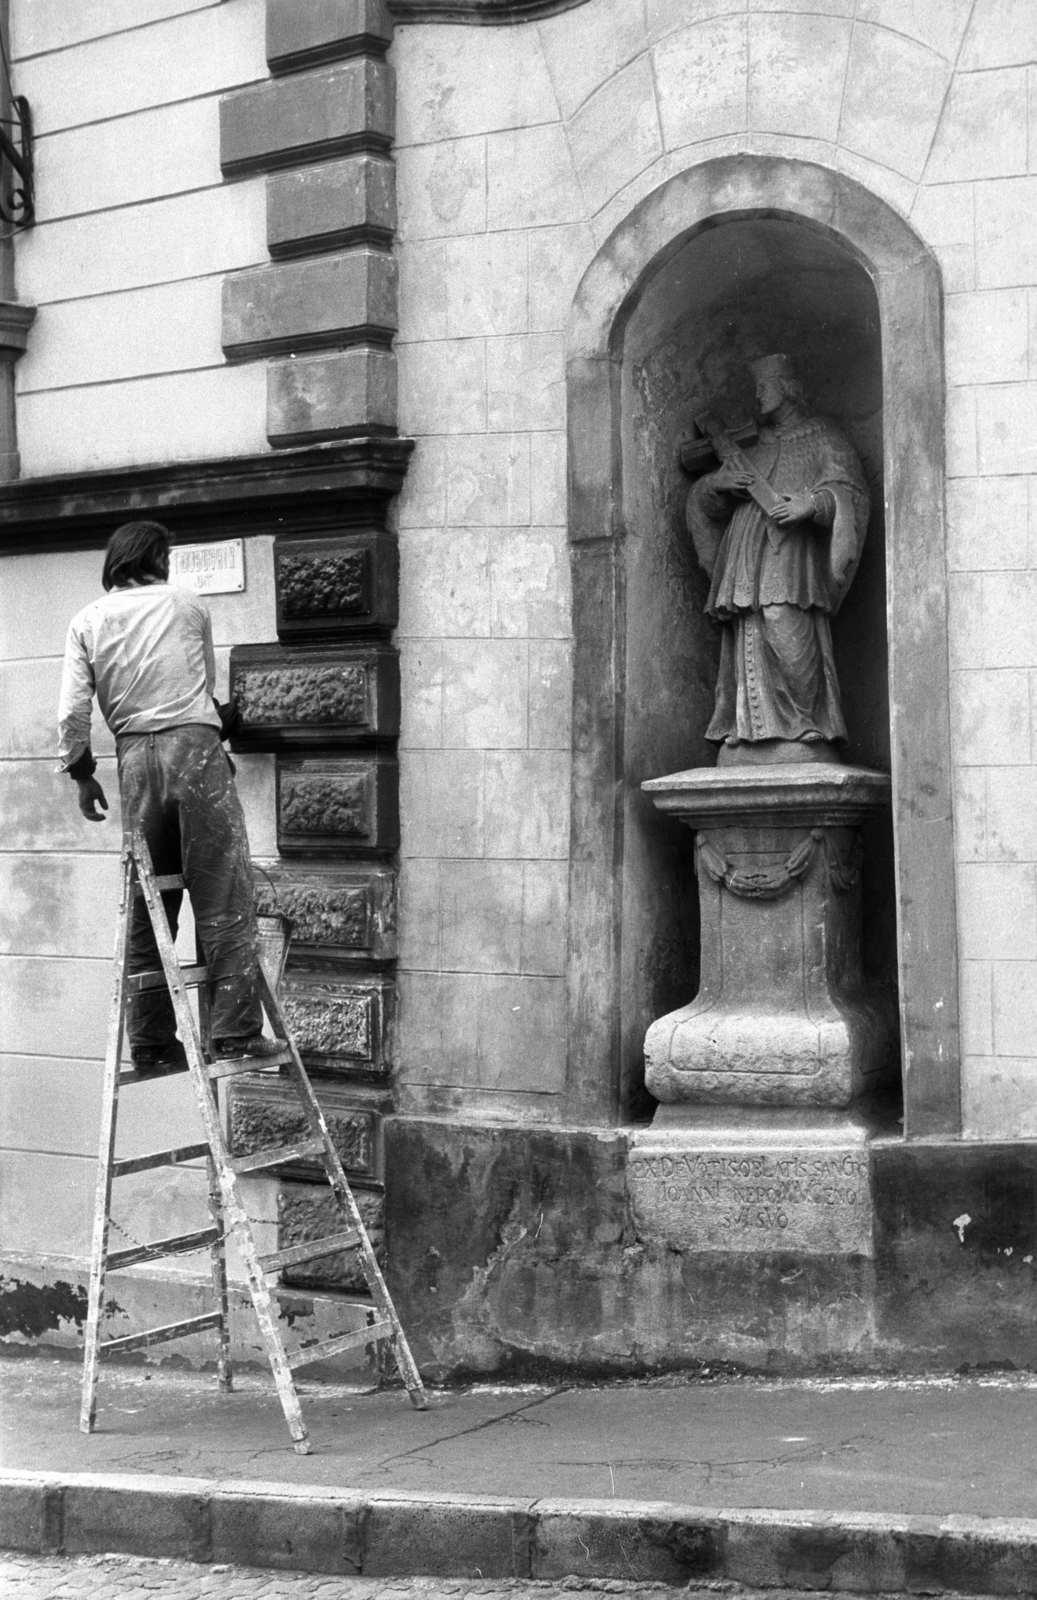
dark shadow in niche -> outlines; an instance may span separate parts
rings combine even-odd
[[[882,426],[882,361],[878,299],[868,274],[833,237],[794,219],[762,215],[706,225],[649,275],[636,304],[617,330],[613,356],[621,368],[621,439],[626,594],[620,1116],[637,1119],[653,1105],[643,1086],[643,1038],[651,1020],[693,998],[699,979],[698,907],[689,830],[662,818],[639,791],[642,780],[685,768],[715,764],[715,750],[703,737],[712,709],[720,630],[702,611],[709,587],[686,532],[684,505],[689,483],[677,456],[697,407],[708,401],[733,425],[751,418],[754,386],[746,361],[776,351],[794,353],[813,408],[839,422],[864,462],[873,504],[860,570],[832,627],[848,732],[847,761],[889,772],[890,756]],[[866,829],[864,952],[868,977],[893,991],[896,983],[896,926],[892,828],[886,819]]]

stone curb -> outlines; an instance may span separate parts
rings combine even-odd
[[[147,1475],[37,1473],[0,1471],[0,1547],[35,1554],[125,1553],[369,1577],[423,1576],[558,1580],[568,1576],[684,1584],[696,1579],[726,1580],[747,1585],[857,1593],[940,1590],[961,1595],[1025,1595],[1037,1592],[1037,1520],[958,1516],[934,1517],[691,1508],[665,1503],[582,1500],[522,1500],[309,1488],[246,1480],[228,1481]]]

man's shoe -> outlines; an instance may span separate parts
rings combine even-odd
[[[188,1071],[188,1063],[183,1044],[177,1039],[170,1044],[159,1046],[131,1046],[131,1061],[133,1069],[141,1076],[165,1076]]]
[[[213,1044],[214,1056],[219,1059],[233,1059],[245,1057],[260,1059],[272,1057],[278,1055],[284,1050],[284,1046],[280,1041],[268,1039],[259,1033],[251,1036],[214,1039]]]

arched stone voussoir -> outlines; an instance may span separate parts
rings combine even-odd
[[[788,216],[837,236],[877,282],[885,274],[920,267],[938,274],[935,259],[905,219],[890,205],[853,178],[831,167],[781,156],[742,153],[699,161],[662,183],[637,204],[604,243],[577,288],[567,330],[568,358],[605,356],[624,305],[647,270],[657,270],[699,228],[748,214]]]

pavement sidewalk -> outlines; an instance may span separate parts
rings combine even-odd
[[[144,1366],[103,1368],[97,1434],[78,1433],[78,1364],[36,1354],[0,1360],[0,1546],[77,1550],[122,1549],[211,1560],[254,1560],[315,1570],[557,1578],[568,1574],[674,1583],[697,1577],[869,1592],[932,1584],[962,1593],[1037,1593],[1037,1377],[997,1376],[927,1380],[632,1382],[599,1387],[484,1386],[433,1392],[428,1412],[413,1412],[404,1393],[314,1382],[299,1385],[315,1454],[294,1455],[269,1376],[243,1373],[232,1396],[219,1395],[210,1375]]]

